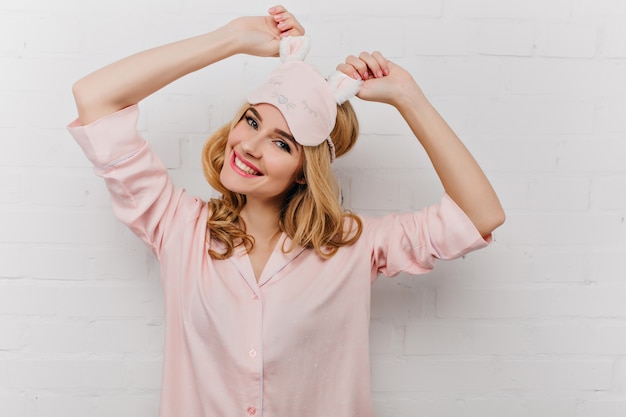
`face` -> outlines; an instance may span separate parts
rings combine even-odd
[[[281,112],[273,106],[268,104],[259,104],[252,106],[246,111],[241,119],[230,132],[225,151],[225,158],[220,177],[222,184],[231,191],[246,195],[248,199],[254,198],[276,202],[281,201],[287,191],[297,182],[301,182],[303,166],[303,153],[302,146],[295,141]]]

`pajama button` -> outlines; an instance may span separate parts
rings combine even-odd
[[[249,407],[247,410],[248,415],[252,416],[256,414],[256,408],[252,407]]]
[[[256,350],[253,349],[248,352],[250,357],[256,357],[257,354]]]

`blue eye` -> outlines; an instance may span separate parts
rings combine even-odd
[[[245,119],[248,124],[249,125],[256,130],[258,130],[258,122],[253,118],[249,116],[245,116]]]
[[[289,145],[285,141],[281,140],[275,140],[274,143],[281,149],[289,153],[291,153],[291,149]]]

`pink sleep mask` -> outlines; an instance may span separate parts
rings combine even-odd
[[[280,51],[282,63],[272,71],[266,81],[258,88],[248,95],[247,99],[250,104],[266,103],[275,106],[281,112],[297,142],[304,146],[316,146],[327,141],[331,150],[331,160],[334,159],[334,147],[330,135],[335,124],[337,113],[337,104],[341,104],[357,94],[362,82],[351,78],[339,71],[334,71],[327,80],[312,66],[303,61],[309,48],[310,42],[309,37],[286,37],[281,40]]]

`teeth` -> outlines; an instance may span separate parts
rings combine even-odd
[[[234,161],[236,166],[243,171],[251,175],[258,175],[258,172],[252,169],[241,161],[241,160],[236,157]]]

